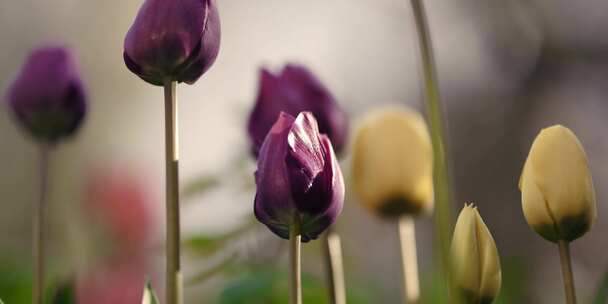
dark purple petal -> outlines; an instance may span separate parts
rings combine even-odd
[[[308,194],[308,204],[304,204],[300,201],[296,200],[297,207],[302,216],[302,240],[305,242],[311,239],[315,239],[336,220],[338,216],[342,211],[345,193],[345,188],[342,173],[331,143],[327,136],[321,134],[320,139],[323,149],[325,157],[325,166],[323,171],[315,181]]]
[[[320,174],[324,169],[325,165],[324,152],[319,139],[318,127],[314,118],[310,112],[302,112],[296,119],[288,136],[289,153],[286,160],[289,175],[291,183],[291,190],[296,205],[300,211],[308,212],[314,214],[325,209],[322,198],[317,196],[324,190],[323,180],[324,176]],[[312,189],[313,185],[318,186]]]
[[[342,208],[344,196],[344,187],[342,175],[330,141],[327,136],[319,134],[316,121],[313,115],[308,112],[302,112],[295,119],[288,114],[282,112],[263,143],[258,160],[258,169],[256,173],[257,191],[254,206],[254,211],[257,219],[269,227],[271,231],[283,238],[289,238],[289,227],[293,225],[294,215],[300,218],[302,240],[306,242],[317,237],[325,229],[334,222]]]
[[[86,98],[84,89],[70,54],[66,49],[58,47],[46,47],[34,51],[30,54],[24,66],[8,90],[7,99],[12,110],[19,123],[23,126],[35,137],[42,140],[52,142],[71,135],[77,130],[86,114]]]
[[[207,11],[208,15],[206,19],[201,41],[188,63],[182,71],[178,72],[179,76],[178,81],[192,84],[198,80],[211,66],[215,61],[218,55],[219,51],[221,36],[221,28],[220,24],[219,13],[215,4],[215,0],[209,0]]]
[[[256,182],[257,190],[254,205],[255,214],[258,220],[270,227],[279,231],[287,230],[293,219],[295,208],[291,194],[291,189],[285,161],[288,152],[287,137],[294,121],[293,117],[282,112],[277,121],[269,133],[260,151],[260,156],[258,160],[258,169],[256,173]]]
[[[249,137],[252,142],[252,151],[257,158],[260,148],[268,132],[276,120],[282,108],[283,112],[290,113],[292,112],[282,106],[282,102],[285,98],[281,95],[282,89],[280,79],[265,69],[260,70],[259,90],[257,100],[249,118],[248,125],[248,131]]]
[[[125,39],[124,52],[125,63],[130,70],[149,83],[156,85],[162,84],[164,79],[193,82],[209,67],[217,55],[219,44],[219,20],[214,1],[210,0],[146,0],[140,9],[136,18]],[[208,33],[209,37],[205,37]]]
[[[329,136],[331,140],[336,142],[341,149],[346,140],[348,126],[346,116],[329,91],[309,70],[302,66],[290,64],[285,67],[280,75],[276,76],[265,70],[261,71],[259,90],[256,102],[249,119],[248,130],[255,156],[266,134],[281,111],[288,113],[294,116],[303,111],[309,111],[313,113],[318,122],[320,132]]]

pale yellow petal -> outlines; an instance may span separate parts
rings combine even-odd
[[[560,125],[556,125],[542,130],[533,143],[526,164],[528,175],[533,177],[533,182],[541,193],[557,225],[557,229],[562,239],[570,240],[579,237],[590,228],[596,218],[596,210],[595,193],[586,155],[581,144],[572,131]]]
[[[395,107],[378,110],[372,113],[362,122],[355,139],[353,149],[353,178],[355,189],[362,203],[370,209],[377,211],[387,201],[399,198],[408,203],[416,205],[407,209],[424,211],[432,208],[433,197],[432,176],[432,148],[427,128],[423,118],[418,113],[408,109]]]

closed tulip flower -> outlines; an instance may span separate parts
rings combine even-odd
[[[125,38],[123,57],[128,68],[145,81],[154,85],[162,85],[166,81],[174,81],[192,84],[213,64],[219,52],[220,36],[220,22],[215,0],[146,0],[140,9],[136,18]]]
[[[563,241],[571,241],[580,237],[588,231],[593,224],[597,216],[595,195],[592,179],[583,147],[573,132],[559,124],[542,130],[535,140],[528,155],[519,184],[522,195],[522,206],[525,217],[529,225],[537,232],[546,239],[554,242]]]
[[[303,66],[288,63],[280,74],[276,75],[264,69],[260,73],[259,89],[256,103],[249,117],[248,130],[253,152],[257,156],[260,148],[267,134],[277,119],[280,112],[284,112],[294,116],[303,111],[310,111],[317,120],[320,132],[328,136],[338,153],[342,150],[346,142],[348,126],[346,114],[338,104],[331,93],[317,78],[313,73]]]
[[[60,47],[44,47],[31,52],[22,69],[9,88],[7,96],[8,104],[18,122],[34,137],[39,140],[52,143],[72,135],[78,130],[85,116],[86,110],[86,94],[69,51]]]
[[[453,279],[455,285],[457,289],[461,294],[466,303],[477,304],[487,304],[492,303],[499,293],[501,286],[501,269],[499,255],[493,237],[475,207],[471,205],[465,205],[458,217],[453,236],[451,247],[451,252]]]
[[[432,148],[426,124],[420,114],[411,110],[402,108],[385,108],[372,113],[363,121],[355,138],[353,150],[353,180],[356,191],[362,203],[369,209],[384,216],[395,217],[403,215],[418,215],[432,210],[434,201],[432,172],[433,168],[432,159]]]
[[[342,209],[344,197],[344,186],[342,174],[329,138],[319,132],[316,120],[310,112],[302,112],[295,117],[282,112],[268,133],[261,147],[255,176],[257,188],[254,206],[255,217],[281,238],[288,239],[291,225],[299,225],[301,237],[304,242],[314,239],[335,221]]]

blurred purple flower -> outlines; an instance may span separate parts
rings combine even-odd
[[[248,125],[248,131],[254,155],[258,155],[260,148],[268,132],[277,119],[280,112],[285,112],[294,116],[303,111],[311,111],[318,121],[320,132],[328,136],[339,154],[346,144],[348,128],[348,123],[346,114],[326,87],[304,66],[289,64],[284,67],[280,75],[274,75],[265,69],[261,70],[258,96],[254,107],[250,115]]]
[[[48,142],[54,142],[74,134],[81,124],[86,114],[86,96],[84,88],[78,74],[70,52],[66,49],[61,47],[42,47],[31,52],[20,72],[8,89],[7,98],[8,103],[18,122],[37,139]]]
[[[192,84],[213,64],[219,52],[220,38],[220,24],[218,11],[214,0],[146,0],[140,10],[124,41],[124,50],[123,57],[128,68],[145,81],[154,85],[163,85],[163,81],[167,79]]]
[[[315,238],[336,220],[342,209],[345,189],[342,174],[330,141],[328,137],[319,133],[317,123],[311,112],[302,112],[295,118],[281,111],[276,122],[272,127],[262,145],[258,160],[258,167],[255,175],[256,179],[257,190],[254,205],[254,211],[257,219],[266,225],[269,229],[282,238],[289,238],[289,228],[294,222],[295,217],[299,218],[301,229],[302,241],[306,242]]]

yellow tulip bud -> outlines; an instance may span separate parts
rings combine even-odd
[[[406,214],[413,215],[430,212],[433,208],[432,147],[428,131],[424,120],[420,114],[412,110],[405,108],[391,107],[377,110],[364,119],[356,135],[353,150],[353,179],[355,189],[362,203],[369,209],[382,215],[394,217]]]
[[[583,147],[573,132],[567,128],[560,125],[556,125],[542,130],[533,143],[520,178],[519,187],[522,193],[522,206],[525,217],[529,225],[538,233],[546,239],[555,242],[562,240],[571,241],[578,238],[587,232],[593,224],[597,216],[595,194],[592,179]]]
[[[466,205],[460,213],[456,224],[451,245],[452,273],[452,278],[457,289],[461,294],[466,303],[491,303],[497,296],[500,290],[502,277],[499,255],[493,238],[491,234],[474,205]]]

